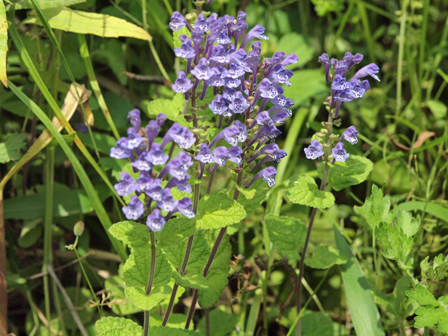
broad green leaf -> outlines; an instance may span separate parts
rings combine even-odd
[[[208,287],[208,283],[206,277],[205,279],[201,273],[193,274],[195,273],[188,273],[183,276],[180,276],[180,274],[174,271],[173,276],[178,284],[183,287],[188,288],[203,289]]]
[[[20,159],[22,155],[21,156],[20,150],[26,146],[26,133],[17,133],[19,134],[14,134],[10,136],[8,140],[4,143],[0,143],[0,163],[7,163],[11,161],[15,161]],[[1,29],[1,17],[0,19],[0,31]],[[0,42],[1,44],[1,39]],[[1,58],[1,53],[0,56]]]
[[[150,234],[147,226],[142,224],[130,221],[124,221],[112,225],[112,226],[109,230],[112,236],[118,239],[133,248],[137,248],[143,246],[148,245],[150,240]]]
[[[117,276],[113,276],[105,281],[105,289],[106,293],[112,293],[110,300],[112,303],[112,311],[116,314],[122,316],[126,316],[137,313],[142,311],[142,309],[134,305],[133,303],[126,299],[125,293],[124,291],[126,287],[124,280]]]
[[[120,37],[130,37],[144,40],[151,41],[152,37],[143,29],[125,20],[112,16],[75,10],[69,8],[45,9],[44,14],[50,24],[51,28],[81,34],[91,34],[103,37],[111,37],[115,38]],[[39,19],[36,17],[30,17],[22,23],[31,24],[41,24]]]
[[[177,94],[172,100],[164,99],[157,99],[150,102],[147,107],[147,112],[150,117],[154,117],[161,113],[165,113],[168,119],[174,121],[178,121],[178,118],[182,110],[185,102],[183,94]],[[179,95],[182,95],[182,100],[178,99]]]
[[[249,200],[253,199],[255,195],[257,190],[254,188],[249,188],[247,189],[243,186],[239,186],[237,183],[236,186],[237,190],[238,189],[240,193],[244,195],[247,200]]]
[[[266,183],[262,179],[258,179],[248,190],[256,190],[255,195],[250,199],[247,198],[247,196],[240,194],[238,198],[238,203],[241,204],[246,212],[246,217],[250,216],[255,213],[256,210],[260,207],[261,203],[265,200],[267,192],[269,188]]]
[[[407,237],[411,237],[415,235],[418,231],[420,227],[420,222],[418,219],[414,219],[411,214],[403,210],[399,210],[397,216],[396,226],[401,228],[406,235]]]
[[[8,48],[8,36],[7,32],[8,28],[8,23],[6,17],[6,13],[5,6],[2,0],[0,0],[0,79],[5,87],[8,87],[7,82],[6,63]]]
[[[41,236],[42,230],[42,218],[32,220],[24,221],[18,242],[19,246],[23,248],[28,248],[32,246]]]
[[[312,59],[314,55],[314,51],[313,49],[304,36],[294,32],[292,32],[282,36],[278,44],[278,50],[284,51],[287,54],[294,53],[300,57],[297,63],[288,67],[291,70],[306,64]]]
[[[333,323],[331,319],[328,315],[318,312],[310,312],[312,313],[307,313],[301,318],[302,331],[301,336],[333,336]]]
[[[186,322],[187,318],[187,315],[181,314],[171,314],[167,323],[166,327],[171,328],[180,329],[184,329],[185,327]],[[158,315],[153,314],[150,318],[150,327],[154,327],[161,326],[163,321],[163,317]],[[194,330],[194,326],[193,323],[190,323],[189,330]]]
[[[173,245],[179,244],[192,235],[193,235],[196,230],[196,219],[190,219],[182,217],[170,219],[164,227],[162,231],[156,233],[156,237],[160,248],[164,248]]]
[[[198,228],[203,229],[218,229],[232,224],[237,223],[246,217],[246,213],[243,206],[239,204],[234,200],[224,193],[220,192],[215,192],[204,196],[199,202],[198,215],[197,213],[198,223]]]
[[[401,228],[396,225],[394,227],[390,224],[380,223],[379,227],[375,231],[379,242],[381,243],[383,256],[389,259],[396,260],[400,268],[404,270],[408,269],[412,269],[412,266],[407,265],[409,261],[409,254],[411,253],[413,244],[413,238],[407,236]]]
[[[366,199],[365,204],[361,207],[355,206],[355,211],[359,213],[366,221],[369,226],[373,229],[377,228],[381,222],[391,224],[393,220],[393,214],[389,212],[390,208],[390,195],[383,196],[383,191],[375,185],[372,185],[372,192],[371,196]]]
[[[448,223],[448,209],[438,204],[432,203],[431,202],[427,203],[422,201],[411,201],[409,202],[401,203],[394,209],[397,210],[402,209],[408,211],[415,211],[417,210],[424,211],[435,216],[436,217]]]
[[[202,230],[200,230],[195,233],[192,246],[191,252],[187,266],[186,271],[195,274],[202,274],[204,268],[207,262],[209,254],[209,250],[208,243]],[[167,258],[173,267],[177,269],[180,268],[183,262],[188,241],[183,241],[183,242],[163,248],[163,250]]]
[[[325,77],[320,70],[308,70],[304,70],[294,71],[294,76],[290,78],[291,86],[285,87],[284,95],[288,97],[294,97],[295,103],[299,106],[309,99],[317,97],[321,95],[324,95],[329,91],[325,82]]]
[[[434,327],[437,323],[438,331],[442,333],[448,333],[448,296],[443,296],[436,300],[433,294],[430,293],[427,288],[417,283],[415,290],[405,292],[407,296],[414,299],[421,305],[427,307],[420,307],[415,310],[415,315],[416,313],[414,328]]]
[[[279,253],[286,257],[291,262],[298,260],[300,257],[299,252],[302,248],[304,244],[307,229],[305,224],[296,218],[283,216],[279,217],[274,215],[268,215],[265,219],[265,224],[268,231],[270,240]]]
[[[144,310],[149,310],[155,307],[166,297],[172,293],[172,288],[167,285],[153,287],[150,295],[146,295],[146,286],[140,287],[127,287],[125,290],[126,297],[134,304],[138,307]]]
[[[329,172],[328,183],[332,186],[334,190],[339,191],[346,188],[350,186],[359,184],[365,181],[373,168],[373,163],[368,159],[361,156],[352,155],[346,160],[344,165],[335,164],[330,167]],[[320,176],[322,176],[323,170],[324,165],[320,165],[318,170]]]
[[[144,287],[148,284],[151,260],[151,247],[149,243],[148,245],[143,246],[133,249],[131,254],[123,267],[123,278],[128,287]],[[172,270],[165,256],[161,250],[156,250],[156,260],[154,277],[153,288],[156,288],[168,284],[171,278]]]
[[[231,315],[217,309],[213,309],[215,310],[210,311],[209,316],[210,326],[214,327],[213,328],[213,336],[227,336],[231,334],[234,330],[236,325],[238,321],[238,315]],[[198,331],[204,335],[206,335],[206,325],[205,318],[202,318],[199,322],[196,327]]]
[[[41,8],[41,9],[45,9],[61,7],[65,7],[81,3],[86,2],[86,0],[37,0],[37,2]],[[8,5],[8,10],[12,9],[13,7],[15,10],[24,9],[32,9],[33,7],[31,0],[20,0],[16,1],[13,1],[14,5]]]
[[[347,258],[337,249],[332,246],[323,245],[319,245],[314,251],[312,257],[304,260],[306,265],[312,268],[322,269],[326,269],[336,264],[339,265],[343,264],[347,262]]]
[[[229,240],[229,237],[226,233],[221,242],[206,278],[208,282],[209,286],[207,289],[199,289],[198,302],[202,308],[208,308],[213,306],[220,298],[221,294],[228,282],[227,279],[230,267],[231,248]],[[213,231],[211,230],[206,233],[210,250],[212,249],[220,230]]]
[[[358,262],[351,249],[338,229],[334,226],[334,232],[336,245],[339,250],[347,259],[347,263],[340,265],[343,280],[345,287],[345,291],[353,325],[357,335],[381,336],[385,336],[380,316],[369,288],[369,285]]]
[[[433,114],[437,119],[442,119],[446,118],[447,114],[447,107],[443,102],[434,100],[427,100],[426,103],[428,107]]]
[[[395,288],[393,292],[389,294],[383,294],[378,290],[374,289],[375,294],[381,296],[375,298],[376,302],[378,298],[378,303],[386,306],[387,311],[391,314],[396,316],[398,320],[406,318],[409,314],[409,308],[413,308],[409,304],[409,299],[406,298],[406,291],[410,288],[411,284],[411,279],[409,276],[405,276],[396,282]]]
[[[129,319],[118,317],[104,317],[96,322],[95,326],[99,336],[118,335],[120,334],[115,334],[117,331],[122,332],[121,336],[141,336],[142,332],[142,327],[135,322]]]
[[[329,192],[319,190],[314,178],[304,175],[297,175],[292,178],[287,190],[287,196],[289,200],[293,203],[295,203],[321,209],[327,208],[333,205],[335,201],[334,196]]]
[[[149,328],[149,331],[148,336],[198,336],[198,333],[194,331],[167,327],[160,326],[158,327],[153,327]]]

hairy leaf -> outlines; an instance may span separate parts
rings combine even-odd
[[[112,236],[120,240],[131,248],[135,248],[143,246],[148,245],[150,240],[150,234],[147,226],[142,224],[130,221],[124,221],[112,225],[112,226],[109,230]]]
[[[400,268],[404,270],[408,269],[412,269],[412,266],[408,265],[409,254],[411,253],[413,244],[413,238],[407,236],[401,228],[397,225],[393,226],[389,224],[380,223],[379,227],[375,230],[377,237],[381,244],[383,256],[389,259],[396,260]]]
[[[150,295],[146,295],[145,290],[146,292],[146,286],[140,287],[127,287],[125,290],[126,297],[134,304],[138,307],[144,310],[149,310],[155,307],[167,296],[171,294],[172,288],[167,285],[162,286],[153,287]]]
[[[188,288],[203,289],[208,287],[208,283],[206,278],[204,278],[202,274],[200,274],[188,273],[182,276],[181,277],[179,273],[175,272],[173,276],[178,284],[183,287]]]
[[[147,107],[147,112],[151,118],[158,115],[158,114],[163,112],[167,117],[168,119],[176,122],[183,108],[185,102],[183,94],[177,94],[172,100],[164,99],[157,99],[150,102]],[[181,96],[182,100],[176,98]]]
[[[241,204],[246,212],[246,216],[250,216],[255,213],[255,211],[259,208],[261,203],[265,200],[267,192],[269,188],[265,182],[261,179],[259,179],[247,190],[256,190],[255,195],[249,199],[246,194],[240,194],[238,198],[238,203]]]
[[[231,315],[217,309],[210,311],[209,316],[210,326],[213,326],[213,336],[227,336],[231,334],[235,327],[238,321],[238,315]],[[206,325],[205,318],[202,318],[197,325],[197,330],[206,336]]]
[[[162,231],[156,233],[156,237],[158,241],[158,247],[163,248],[173,245],[179,244],[192,235],[193,235],[196,230],[196,219],[190,219],[183,217],[178,218],[170,219],[164,227]]]
[[[390,195],[383,196],[383,191],[375,185],[372,185],[372,192],[371,196],[366,199],[365,204],[361,207],[355,206],[355,211],[359,213],[366,221],[369,226],[373,229],[377,228],[380,223],[386,223],[391,224],[393,220],[393,214],[389,212],[390,208]]]
[[[347,258],[337,249],[332,246],[320,245],[315,249],[311,258],[305,259],[305,264],[310,267],[320,269],[325,269],[330,267],[336,264],[339,265],[347,263]]]
[[[291,181],[288,187],[287,194],[288,199],[292,202],[295,203],[321,209],[327,208],[333,205],[335,201],[334,196],[330,192],[320,191],[315,181],[312,177],[304,175],[298,175],[291,178]]]
[[[96,322],[95,326],[97,331],[100,336],[110,336],[114,335],[131,336],[140,336],[142,333],[142,327],[135,322],[129,319],[118,317],[104,317]],[[116,332],[122,332],[120,334]]]

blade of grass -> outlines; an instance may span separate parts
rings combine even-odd
[[[340,251],[347,259],[347,263],[340,266],[348,304],[352,321],[357,335],[381,336],[385,335],[378,310],[376,306],[369,288],[369,285],[363,273],[360,265],[353,254],[351,248],[347,243],[345,239],[339,231],[337,227],[333,225],[335,239],[337,247]]]
[[[361,15],[361,20],[363,25],[363,29],[367,45],[367,50],[368,48],[371,60],[371,61],[375,63],[375,56],[374,49],[373,40],[370,28],[369,19],[363,2],[359,0],[357,0],[357,6],[359,11]]]
[[[342,33],[351,14],[353,10],[355,4],[355,0],[351,0],[347,10],[346,10],[337,30],[330,48],[328,53],[331,57],[333,53],[336,42],[339,38]]]
[[[123,245],[117,240],[110,235],[108,230],[112,225],[111,221],[88,176],[77,157],[48,117],[35,103],[10,81],[7,81],[11,89],[16,95],[41,121],[52,134],[58,142],[70,161],[78,177],[91,201],[96,213],[108,236],[112,244],[117,252],[124,261],[127,257],[127,253]]]
[[[248,320],[246,326],[246,331],[245,335],[248,336],[252,336],[255,334],[255,330],[257,322],[260,309],[260,303],[262,295],[262,289],[256,289],[255,293],[249,314]]]

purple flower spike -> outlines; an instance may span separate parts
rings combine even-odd
[[[161,231],[166,223],[166,222],[159,209],[156,209],[148,216],[146,224],[151,231],[153,232],[157,232]]]
[[[127,196],[138,189],[135,181],[134,180],[127,172],[123,172],[120,179],[118,183],[114,185],[114,187],[116,191],[119,196]]]
[[[140,171],[151,171],[152,167],[152,163],[148,162],[146,155],[146,151],[141,151],[143,152],[139,155],[138,159],[131,163],[132,167]]]
[[[314,160],[324,155],[323,147],[320,143],[319,141],[314,139],[309,147],[308,147],[304,149],[306,156],[307,159],[311,159]]]
[[[194,69],[190,72],[199,80],[208,80],[212,77],[213,73],[207,64],[207,59],[205,58],[201,58],[198,65],[196,65]]]
[[[279,125],[283,125],[284,124],[286,119],[292,115],[292,114],[291,110],[287,109],[283,109],[276,113],[271,116],[272,121],[277,124]]]
[[[179,12],[175,11],[171,17],[170,24],[169,22],[169,27],[174,31],[178,31],[183,27],[185,27],[187,23],[185,18]]]
[[[187,59],[191,59],[196,56],[196,53],[194,48],[193,48],[191,40],[186,37],[186,35],[181,35],[180,38],[184,40],[183,41],[182,45],[178,48],[174,48],[175,55],[178,57]]]
[[[275,186],[275,177],[277,173],[276,168],[272,166],[263,169],[255,175],[255,176],[250,182],[245,185],[245,188],[249,188],[257,179],[261,178],[268,183],[268,186],[271,187]]]
[[[160,201],[162,198],[162,194],[163,190],[161,186],[161,180],[159,179],[153,179],[149,177],[145,172],[145,174],[141,173],[140,177],[137,179],[137,183],[141,192],[143,192],[152,199],[156,201]]]
[[[330,61],[327,53],[323,53],[319,58],[319,63],[320,63],[324,66],[326,78],[327,83],[330,82],[329,72],[330,68]]]
[[[140,128],[141,123],[140,112],[138,109],[133,109],[128,113],[128,117],[136,133],[137,132],[138,132]]]
[[[144,206],[137,196],[132,196],[130,202],[127,206],[122,208],[122,210],[128,220],[136,220],[140,218],[143,215],[144,211]]]
[[[148,153],[146,157],[146,160],[152,164],[156,166],[165,164],[169,158],[169,156],[164,154],[162,150],[160,149],[160,145],[156,143],[154,143],[151,149]]]
[[[210,163],[214,162],[213,159],[213,157],[208,147],[205,143],[202,143],[200,147],[200,151],[198,155],[194,157],[197,160],[203,163]]]
[[[175,82],[172,86],[173,90],[178,93],[185,93],[193,87],[193,85],[190,80],[191,79],[188,79],[186,75],[183,71],[179,71],[178,76],[178,77]],[[187,96],[186,99],[188,99]]]
[[[189,198],[184,198],[178,202],[177,209],[180,213],[190,219],[195,217],[195,214],[192,208],[193,203],[192,202]]]
[[[344,162],[350,156],[343,147],[343,143],[341,142],[339,142],[332,150],[332,152],[333,156],[336,161]]]
[[[227,100],[223,98],[223,96],[219,94],[217,94],[215,99],[209,104],[209,108],[211,109],[214,114],[225,116],[230,116],[231,114],[232,113],[228,112],[229,106]]]
[[[178,201],[174,200],[174,199],[171,194],[171,192],[169,188],[165,188],[163,191],[162,195],[162,199],[161,201],[157,201],[157,206],[163,210],[167,212],[173,211],[176,207],[178,203]]]
[[[263,35],[265,31],[265,28],[260,25],[256,25],[255,27],[250,30],[243,40],[240,46],[240,48],[244,48],[245,45],[253,39],[256,38],[264,40],[268,40],[269,39],[267,36]]]
[[[121,139],[117,141],[117,147],[112,147],[110,151],[110,157],[118,159],[130,158],[133,157],[133,153],[131,149],[128,149],[128,140],[125,138],[121,138]]]
[[[355,145],[358,141],[358,132],[355,126],[351,126],[347,128],[342,135],[341,140],[341,141],[344,140],[348,141],[350,144]]]
[[[215,42],[219,44],[226,45],[230,43],[231,43],[231,39],[228,37],[226,29],[222,29],[224,30],[221,30],[218,36],[215,41]]]
[[[374,63],[372,63],[362,68],[357,72],[355,74],[350,81],[352,82],[353,80],[358,79],[365,77],[369,75],[375,79],[375,80],[380,81],[379,77],[375,74],[379,72],[379,67]]]
[[[243,150],[238,146],[234,146],[230,148],[229,148],[227,152],[228,154],[228,159],[233,162],[238,163],[236,164],[240,165],[242,164],[242,160],[241,155],[243,152]]]
[[[235,113],[244,113],[244,112],[250,105],[244,97],[240,91],[237,91],[235,95],[235,99],[233,100],[229,106],[230,110],[231,110]]]

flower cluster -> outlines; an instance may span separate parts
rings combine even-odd
[[[326,81],[331,83],[331,97],[329,101],[330,114],[334,108],[334,118],[338,118],[339,110],[343,103],[351,101],[356,98],[362,98],[365,93],[370,87],[368,80],[361,81],[360,79],[370,75],[375,79],[380,81],[377,75],[379,68],[376,64],[372,63],[358,70],[352,78],[348,81],[346,79],[346,74],[355,64],[359,64],[363,60],[363,55],[359,54],[353,55],[348,51],[341,61],[333,58],[330,60],[326,52],[319,57],[319,62],[324,66],[325,70]],[[357,143],[358,139],[358,132],[354,126],[349,126],[344,132],[332,150],[333,162],[338,161],[344,162],[350,156],[343,147],[343,139],[353,145]],[[314,160],[323,157],[325,153],[322,145],[318,140],[313,139],[311,145],[304,149],[307,158]],[[330,74],[330,68],[334,68],[334,75]]]
[[[194,135],[189,129],[178,124],[173,124],[162,140],[160,144],[154,142],[154,141],[166,119],[166,115],[161,113],[144,128],[141,128],[140,110],[133,110],[127,115],[133,127],[128,129],[127,136],[117,141],[116,147],[111,148],[110,157],[118,159],[130,159],[133,171],[138,176],[135,180],[129,173],[123,172],[119,181],[114,187],[119,196],[131,196],[129,204],[122,209],[128,220],[139,220],[143,215],[147,216],[146,224],[150,230],[156,232],[161,230],[168,220],[174,213],[179,212],[189,218],[195,217],[192,207],[192,201],[187,197],[178,201],[174,199],[170,190],[174,188],[187,193],[191,193],[192,189],[188,181],[189,179],[188,170],[193,164],[191,156],[185,152],[181,151],[176,158],[171,159],[168,155],[164,154],[163,149],[169,142],[174,141],[180,148],[187,149],[191,147],[195,141]],[[167,175],[171,176],[167,183],[162,181]],[[164,217],[163,212],[167,213]]]
[[[264,27],[257,25],[247,32],[246,13],[240,11],[236,18],[227,15],[220,17],[216,14],[212,14],[207,18],[202,14],[198,14],[196,22],[190,23],[179,12],[174,12],[171,18],[170,26],[173,31],[178,31],[185,26],[187,34],[180,34],[181,46],[174,49],[176,56],[187,60],[186,72],[179,71],[177,79],[172,87],[176,92],[185,94],[185,98],[189,99],[192,95],[203,101],[207,91],[213,89],[214,99],[207,105],[219,120],[219,128],[222,124],[223,118],[227,117],[230,126],[225,128],[209,143],[202,143],[195,158],[201,165],[201,178],[206,164],[211,164],[210,173],[214,172],[218,166],[225,166],[227,159],[243,167],[245,154],[249,153],[248,164],[260,156],[265,155],[252,169],[256,170],[264,163],[271,161],[277,163],[287,154],[274,144],[266,145],[267,142],[272,141],[282,132],[276,128],[292,115],[290,108],[295,103],[283,95],[284,90],[281,85],[290,86],[293,72],[285,67],[298,62],[298,57],[294,54],[287,55],[283,52],[276,52],[272,58],[261,58],[262,46],[260,41],[253,42],[250,46],[250,51],[246,52],[245,47],[255,39],[267,40]],[[269,167],[260,171],[245,187],[249,187],[257,178],[263,178],[271,186],[275,185],[276,168]],[[229,146],[217,144],[222,138]],[[253,145],[258,152],[253,153]],[[244,123],[238,119],[243,119]]]

